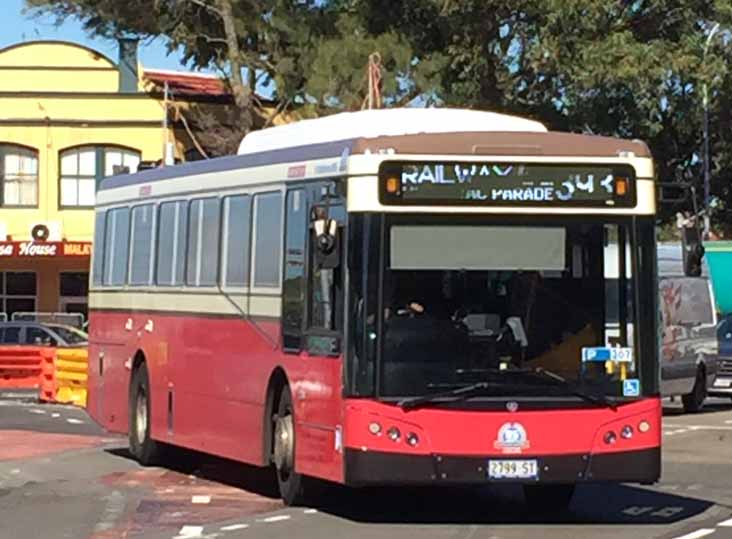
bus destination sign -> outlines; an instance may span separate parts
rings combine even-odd
[[[564,164],[488,162],[384,162],[380,171],[380,197],[383,204],[432,205],[446,204],[483,205],[633,207],[635,203],[635,179],[632,167],[624,165]]]

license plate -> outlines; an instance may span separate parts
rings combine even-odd
[[[716,379],[714,383],[714,387],[718,387],[729,388],[732,384],[732,379]]]
[[[489,460],[488,473],[490,479],[535,479],[538,475],[538,464],[536,460]]]

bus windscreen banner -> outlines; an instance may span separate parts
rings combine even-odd
[[[399,205],[508,205],[531,206],[634,207],[636,202],[634,169],[627,165],[613,165],[482,162],[384,162],[380,169],[380,196],[382,204]]]

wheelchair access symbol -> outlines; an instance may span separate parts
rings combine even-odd
[[[636,397],[640,395],[640,381],[637,379],[627,379],[623,381],[623,396],[630,397]]]

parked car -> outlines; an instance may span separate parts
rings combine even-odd
[[[705,263],[700,277],[684,276],[681,258],[681,247],[677,245],[659,245],[658,252],[659,286],[659,307],[662,333],[660,353],[661,371],[661,391],[663,396],[681,396],[684,410],[688,412],[696,412],[700,410],[712,388],[720,365],[719,352],[716,303],[707,268]]]
[[[732,314],[730,314],[719,323],[717,334],[719,346],[720,360],[717,375],[713,385],[710,389],[709,394],[713,396],[722,397],[728,397],[732,398]]]
[[[70,326],[52,323],[20,322],[5,322],[0,324],[0,345],[19,345],[65,347],[82,347],[88,345],[88,336],[85,332]]]

